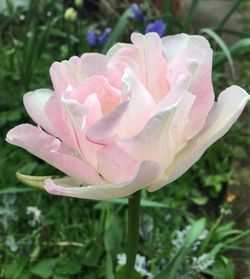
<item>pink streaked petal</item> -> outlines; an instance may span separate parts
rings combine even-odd
[[[162,173],[162,169],[160,165],[155,162],[149,161],[145,161],[141,163],[141,164],[134,178],[128,181],[122,183],[99,185],[81,186],[77,184],[72,180],[66,179],[53,180],[49,179],[45,181],[45,190],[50,193],[56,195],[66,196],[85,199],[102,200],[107,200],[117,198],[126,197],[143,188],[144,188],[154,182]]]
[[[22,124],[9,131],[6,137],[6,141],[10,143],[21,147],[25,149],[39,158],[47,162],[56,168],[60,170],[66,174],[73,177],[78,180],[89,183],[103,183],[103,181],[94,169],[93,169],[84,161],[79,159],[71,152],[56,138],[50,135],[49,135],[39,128],[29,124]]]
[[[61,101],[60,102],[54,93],[51,98],[48,101],[45,107],[45,112],[47,115],[58,137],[66,144],[70,147],[74,149],[78,150],[78,146],[76,138],[73,130],[68,120],[67,115],[66,115],[63,107]]]
[[[189,36],[185,34],[180,34],[180,35],[165,37],[162,41],[165,57],[169,64],[168,78],[170,82],[171,87],[174,87],[180,76],[191,75],[189,80],[188,91],[192,93],[196,98],[189,116],[189,139],[198,134],[204,125],[208,114],[213,105],[214,99],[214,95],[212,83],[212,51],[207,40],[200,36]]]
[[[119,146],[123,148],[126,152],[135,158],[140,161],[146,160],[150,160],[155,161],[162,165],[165,168],[170,164],[174,158],[175,152],[175,145],[174,138],[171,131],[172,123],[173,118],[176,112],[177,104],[165,110],[158,113],[151,118],[141,132],[135,136],[129,139],[121,140],[117,141]]]
[[[124,86],[123,95],[129,99],[129,103],[128,108],[124,114],[119,125],[118,130],[118,134],[120,138],[130,138],[142,130],[145,125],[154,112],[156,106],[153,98],[152,97],[135,75],[135,73],[130,69],[125,69],[123,80]]]
[[[155,191],[167,184],[168,184],[179,178],[182,175],[195,163],[199,160],[202,155],[213,143],[226,134],[226,133],[231,127],[240,115],[246,104],[249,101],[250,97],[243,89],[237,86],[231,86],[222,92],[219,96],[218,100],[209,114],[206,124],[202,132],[197,136],[188,142],[185,148],[180,151],[177,155],[172,165],[165,172],[165,174],[162,180],[148,187],[148,191]]]
[[[117,183],[125,181],[132,179],[135,175],[139,166],[139,162],[134,159],[123,150],[115,144],[108,144],[99,149],[97,157],[98,159],[98,172],[109,181],[114,182],[112,183]]]
[[[176,153],[180,151],[187,143],[189,138],[190,133],[188,123],[189,125],[189,114],[195,101],[195,96],[193,95],[189,92],[184,92],[178,103],[177,109],[172,121],[171,132],[174,138],[175,145],[176,149],[175,151]]]
[[[93,75],[100,74],[105,75],[107,72],[107,65],[109,61],[108,57],[104,55],[96,53],[87,53],[79,57],[74,56],[68,60],[65,60],[61,62],[56,62],[52,64],[50,71],[52,82],[57,95],[61,96],[69,85],[75,87],[83,80]]]
[[[86,130],[86,135],[89,140],[95,143],[102,144],[110,143],[110,142],[114,141],[117,136],[117,130],[119,126],[121,120],[128,107],[128,101],[124,101],[126,102],[121,103],[115,110],[110,113],[106,115],[91,126]]]
[[[189,35],[182,33],[178,34],[169,36],[162,38],[162,43],[164,56],[168,64],[169,63],[182,51],[182,50],[187,48],[192,49],[198,49],[203,52],[205,53],[210,47],[209,43],[204,37],[197,35]]]
[[[56,135],[56,133],[48,117],[45,112],[45,107],[50,98],[52,97],[53,91],[49,89],[39,89],[32,92],[29,92],[24,95],[23,100],[25,108],[32,120],[44,129],[51,134]]]
[[[92,94],[88,96],[83,104],[80,103],[73,99],[70,99],[70,92],[66,92],[62,98],[62,102],[68,118],[72,128],[73,128],[74,132],[80,152],[87,162],[89,162],[93,167],[97,167],[97,151],[100,147],[87,139],[85,133],[88,126],[94,123],[102,117],[102,113],[100,104],[99,100],[96,95],[97,94]]]
[[[80,83],[79,83],[77,87],[73,89],[71,96],[71,98],[76,100],[81,103],[83,103],[87,97],[89,95],[95,93],[98,97],[100,101],[103,113],[105,114],[111,111],[119,104],[120,100],[120,91],[109,84],[108,79],[103,76],[98,75],[94,75],[84,80]]]
[[[123,69],[128,67],[133,69],[136,75],[150,93],[156,102],[158,102],[166,95],[169,90],[169,85],[167,79],[167,65],[165,60],[162,54],[162,46],[160,37],[155,33],[149,33],[144,36],[138,33],[133,33],[131,36],[131,40],[135,46],[133,47],[130,46],[118,49],[115,53],[111,58],[110,64],[116,65],[118,69],[121,68]]]

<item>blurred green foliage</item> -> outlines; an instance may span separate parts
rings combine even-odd
[[[15,177],[16,170],[27,175],[57,175],[58,171],[22,150],[6,143],[4,138],[8,130],[17,124],[30,121],[22,105],[22,97],[25,92],[38,88],[50,87],[49,68],[52,63],[89,51],[104,52],[118,40],[128,41],[130,33],[135,30],[143,32],[147,23],[157,18],[163,18],[167,25],[166,34],[171,34],[190,31],[193,16],[199,1],[192,1],[187,17],[181,20],[173,14],[170,1],[165,0],[162,9],[157,9],[151,1],[144,1],[145,22],[138,22],[134,18],[127,2],[118,5],[113,1],[99,1],[103,4],[90,7],[83,1],[59,1],[53,0],[39,1],[17,1],[5,0],[5,9],[0,5],[0,127],[1,131],[0,146],[1,150],[0,165],[0,278],[13,279],[23,279],[50,278],[57,279],[82,278],[86,279],[103,278],[113,279],[117,273],[117,254],[122,253],[126,237],[126,199],[114,200],[110,202],[98,202],[51,196],[33,188],[25,188]],[[147,269],[158,278],[235,278],[235,263],[229,256],[229,252],[241,249],[239,244],[249,232],[243,232],[237,229],[234,222],[225,220],[225,215],[230,215],[230,204],[224,200],[227,185],[235,179],[231,165],[234,158],[239,161],[247,160],[242,146],[249,145],[249,137],[241,123],[237,123],[229,134],[208,150],[203,158],[186,174],[171,185],[153,193],[143,192],[139,253],[147,258]],[[221,21],[216,29],[208,28],[194,31],[207,35],[214,47],[214,79],[216,92],[232,83],[224,69],[229,64],[232,72],[237,74],[233,61],[236,54],[246,55],[249,53],[250,37],[249,29],[243,32],[223,29],[226,22],[239,7],[240,1],[236,1],[232,9]],[[98,32],[109,25],[112,31],[106,44],[91,49],[85,38],[86,31],[93,27]],[[40,222],[33,226],[29,223],[31,216],[27,214],[27,206],[37,207],[41,212]],[[220,36],[229,32],[234,33],[238,41],[229,47]],[[75,8],[75,17],[68,19],[64,12],[70,7]],[[248,76],[244,84],[250,81]],[[205,231],[206,237],[200,237]]]

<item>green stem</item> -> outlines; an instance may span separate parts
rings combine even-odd
[[[128,279],[126,278],[134,279],[136,275],[135,274],[135,262],[137,251],[138,242],[139,236],[139,220],[140,198],[140,191],[138,191],[133,194],[131,198],[129,198],[128,207],[128,228],[127,249],[127,259],[125,269],[125,278]]]

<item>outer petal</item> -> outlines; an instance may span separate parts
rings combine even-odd
[[[33,126],[29,124],[22,124],[9,131],[6,138],[7,142],[21,147],[25,149],[39,158],[47,162],[56,168],[60,170],[70,176],[74,177],[75,179],[89,183],[103,183],[103,181],[95,171],[84,161],[79,159],[72,154],[72,152],[68,151],[57,138],[49,135],[37,127]]]
[[[24,95],[23,100],[25,108],[29,115],[33,120],[37,124],[42,127],[48,132],[54,135],[56,134],[54,129],[46,113],[45,112],[45,107],[49,99],[52,97],[53,91],[49,89],[38,89],[33,92],[29,92]]]
[[[67,196],[78,198],[100,200],[106,200],[116,198],[126,197],[143,188],[150,184],[162,174],[162,168],[155,162],[149,161],[145,161],[141,163],[141,164],[137,173],[134,178],[126,182],[114,184],[96,185],[78,187],[80,186],[73,182],[75,181],[63,180],[54,180],[49,179],[45,181],[45,190],[52,194],[58,195]]]
[[[244,108],[250,97],[244,90],[237,86],[231,86],[224,91],[219,95],[218,102],[214,106],[210,113],[205,126],[202,132],[188,143],[188,144],[183,150],[179,152],[174,161],[171,167],[166,170],[165,175],[162,180],[147,188],[150,191],[155,191],[163,186],[172,182],[178,178],[184,173],[195,163],[196,163],[209,146],[213,144],[217,140],[223,136],[231,127],[238,118]]]
[[[173,36],[169,36],[162,39],[165,58],[169,64],[168,78],[170,82],[171,88],[175,85],[178,79],[182,75],[191,75],[192,78],[189,81],[188,91],[192,93],[196,98],[192,109],[189,116],[190,121],[189,125],[189,139],[195,136],[203,127],[207,116],[214,102],[214,95],[212,83],[212,51],[207,40],[203,37],[199,36],[189,36],[185,34],[181,34]]]
[[[161,40],[159,36],[155,33],[149,33],[144,36],[134,32],[131,36],[131,40],[135,46],[133,47],[129,46],[122,48],[115,52],[111,59],[110,65],[114,66],[115,65],[119,68],[123,69],[128,67],[133,69],[139,79],[157,102],[161,100],[165,96],[169,90],[169,85],[167,79],[167,65],[165,59],[163,58]]]
[[[184,49],[188,48],[193,49],[199,49],[199,50],[204,52],[204,56],[206,51],[210,48],[210,46],[208,42],[204,37],[196,35],[188,35],[183,33],[181,34],[180,34],[169,36],[162,38],[163,51],[165,59],[169,63]]]

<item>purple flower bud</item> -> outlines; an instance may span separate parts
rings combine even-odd
[[[158,33],[158,34],[161,38],[164,34],[166,27],[166,25],[163,20],[159,19],[154,22],[150,23],[146,26],[145,33],[154,32]]]
[[[89,46],[92,47],[96,46],[97,42],[97,36],[95,32],[90,30],[88,32],[87,30],[86,36],[86,40]]]
[[[103,30],[102,34],[98,37],[98,39],[99,45],[103,46],[107,42],[109,35],[109,34],[112,30],[111,28],[107,27]]]
[[[130,5],[130,7],[135,17],[138,21],[142,21],[144,20],[144,16],[143,13],[138,5],[139,4],[133,3]]]

